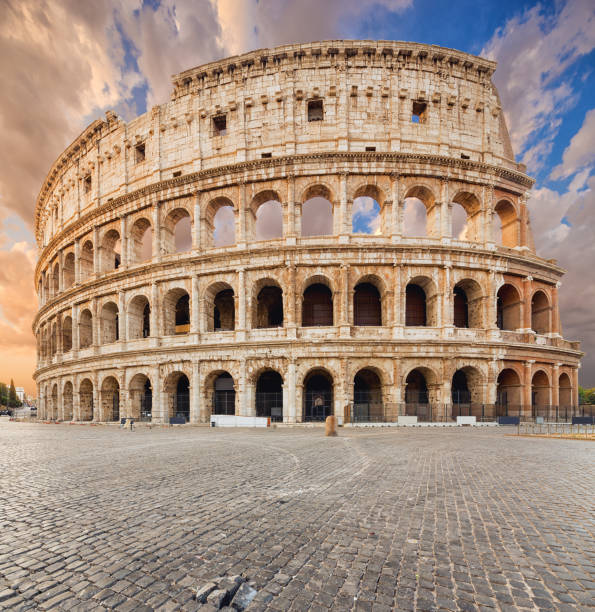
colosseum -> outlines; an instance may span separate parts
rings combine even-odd
[[[487,420],[500,415],[563,417],[577,405],[580,344],[562,339],[557,295],[564,270],[535,253],[526,201],[533,181],[514,157],[497,90],[492,83],[496,63],[454,50],[422,44],[387,41],[328,41],[264,49],[187,70],[173,77],[171,100],[126,123],[113,112],[94,122],[56,159],[43,184],[36,204],[35,231],[40,253],[35,275],[40,307],[32,326],[37,339],[39,417],[46,420],[111,422],[127,417],[159,423],[207,423],[213,414],[261,416],[283,423],[318,421],[333,413],[340,422],[393,421],[400,415],[416,415],[422,421],[449,421],[465,413]]]

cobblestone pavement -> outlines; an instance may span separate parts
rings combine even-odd
[[[321,429],[217,430],[203,428],[139,429],[133,432],[107,427],[0,423],[0,606],[11,609],[116,610],[196,610],[192,589],[219,575],[244,573],[257,584],[258,594],[248,610],[412,610],[461,610],[494,609],[585,610],[595,606],[595,445],[589,442],[508,437],[496,429],[425,429],[341,430],[338,438],[324,438]]]

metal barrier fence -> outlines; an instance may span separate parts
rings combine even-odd
[[[478,422],[491,422],[496,421],[501,417],[518,417],[523,422],[563,422],[570,423],[574,417],[588,417],[595,418],[595,405],[526,407],[518,405],[478,404],[474,403],[460,404],[415,403],[408,402],[398,403],[362,403],[354,402],[349,405],[345,412],[345,422],[360,423],[390,423],[397,422],[399,416],[417,416],[418,422],[451,422],[456,421],[458,416],[474,416]]]

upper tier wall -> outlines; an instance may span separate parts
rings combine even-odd
[[[467,159],[525,171],[514,159],[495,87],[490,82],[496,63],[452,50],[412,43],[365,41],[331,41],[302,45],[292,45],[256,51],[189,70],[173,77],[172,100],[126,123],[108,111],[105,121],[94,121],[55,162],[40,192],[36,212],[36,237],[40,247],[46,245],[53,235],[82,213],[130,191],[173,176],[264,157],[310,153],[321,151],[361,151],[372,148],[380,152],[424,153]],[[308,103],[314,100],[322,101],[322,120],[317,120],[318,109],[308,115]]]

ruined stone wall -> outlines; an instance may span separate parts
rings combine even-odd
[[[38,340],[38,384],[42,418],[63,418],[71,413],[61,399],[65,385],[73,385],[73,419],[105,419],[119,404],[119,415],[141,414],[146,383],[152,391],[151,419],[163,423],[188,393],[190,421],[208,420],[221,372],[232,375],[237,414],[255,414],[261,373],[274,369],[282,376],[283,421],[303,421],[310,372],[321,371],[332,380],[332,408],[339,416],[354,399],[354,378],[362,369],[376,374],[384,404],[405,404],[409,373],[422,370],[431,402],[441,406],[442,417],[450,417],[454,373],[464,371],[473,403],[493,406],[504,388],[528,411],[539,386],[539,403],[558,406],[560,381],[570,382],[572,402],[576,404],[579,346],[561,338],[557,298],[562,269],[534,254],[526,201],[532,182],[513,158],[492,78],[495,63],[455,51],[407,42],[335,41],[262,50],[193,69],[174,76],[172,100],[125,124],[110,112],[104,121],[96,121],[57,159],[41,190],[36,208],[36,234],[41,251],[35,277],[41,306],[33,327]],[[304,327],[302,317],[304,294],[313,285],[329,288],[333,324]],[[314,197],[327,199],[332,209],[332,233],[322,236],[302,236],[303,204]],[[373,285],[379,297],[380,325],[358,324],[354,297],[361,284]],[[263,328],[257,297],[266,286],[282,290],[282,320],[279,326]],[[257,239],[258,207],[270,201],[279,202],[283,234],[272,240]],[[353,232],[354,201],[368,197],[380,207],[378,227],[373,235]],[[424,325],[407,325],[407,285],[420,286],[426,298]],[[234,213],[234,244],[217,247],[214,229],[216,215],[225,206]],[[412,198],[424,203],[426,235],[407,235],[404,210]],[[465,232],[453,235],[453,207],[465,209]],[[190,237],[183,250],[175,241],[180,220],[190,224]],[[455,303],[455,291],[465,294],[467,323],[460,325]],[[142,256],[143,237],[148,229],[153,233],[148,259]]]

